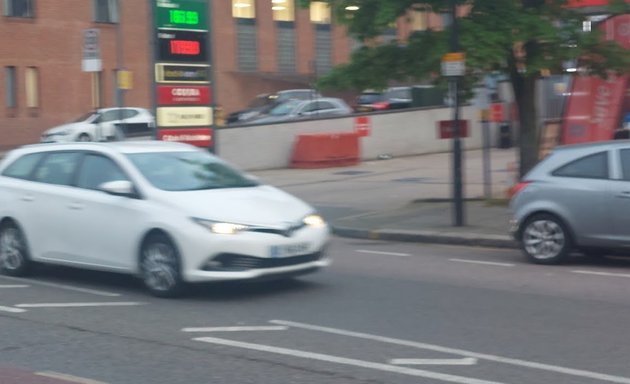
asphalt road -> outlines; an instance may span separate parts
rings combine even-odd
[[[478,384],[501,383],[630,383],[630,333],[626,330],[630,315],[630,261],[624,259],[590,260],[577,258],[571,265],[548,267],[526,264],[517,251],[342,239],[334,239],[330,252],[335,263],[327,270],[292,281],[260,284],[211,284],[198,287],[190,296],[173,301],[149,297],[134,279],[123,276],[58,268],[40,268],[32,279],[0,278],[0,384],[119,383],[123,384],[344,383],[457,383]]]

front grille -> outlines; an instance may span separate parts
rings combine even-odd
[[[306,224],[302,223],[296,223],[292,225],[285,228],[258,227],[252,227],[247,230],[253,232],[276,234],[283,236],[288,237],[292,236],[295,232],[306,226]]]
[[[212,259],[210,265],[206,265],[204,270],[209,271],[240,271],[252,269],[260,269],[282,267],[302,264],[319,260],[322,256],[322,251],[310,254],[283,258],[261,258],[244,255],[224,253]]]

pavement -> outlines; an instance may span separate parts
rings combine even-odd
[[[516,248],[517,244],[508,233],[510,214],[508,208],[507,190],[517,181],[518,152],[516,148],[503,149],[493,148],[489,151],[489,161],[485,161],[482,150],[463,151],[463,225],[456,226],[453,192],[452,153],[440,153],[396,158],[384,154],[380,160],[368,161],[353,166],[316,169],[282,169],[255,171],[251,173],[263,181],[283,189],[307,201],[316,207],[330,224],[335,235],[353,238],[511,248]],[[484,182],[484,169],[486,165],[490,172],[489,183]]]

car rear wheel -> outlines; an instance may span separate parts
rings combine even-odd
[[[24,276],[28,274],[31,265],[26,240],[24,235],[20,229],[15,223],[8,222],[0,226],[0,272],[10,276]]]
[[[141,249],[141,275],[144,283],[147,288],[154,296],[161,297],[175,297],[182,293],[184,284],[181,278],[179,253],[170,239],[165,234],[156,234],[148,237]]]
[[[520,241],[522,249],[529,260],[538,264],[558,264],[566,260],[572,247],[572,241],[569,233],[566,227],[559,218],[550,214],[537,214],[526,221],[521,232]]]
[[[85,133],[83,133],[78,136],[77,141],[82,142],[87,142],[91,141],[91,137],[87,134]]]

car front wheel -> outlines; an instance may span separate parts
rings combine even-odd
[[[522,229],[520,239],[521,247],[528,259],[534,263],[541,264],[558,264],[566,260],[571,250],[572,244],[570,235],[566,227],[558,217],[548,214],[537,214],[527,220]]]
[[[0,228],[0,272],[10,276],[24,276],[28,274],[30,267],[30,262],[26,240],[24,235],[18,226],[11,222],[3,224]]]
[[[180,261],[178,251],[170,239],[165,234],[156,234],[148,237],[141,249],[141,273],[142,279],[146,287],[154,296],[161,297],[175,297],[182,293],[184,284],[181,278],[180,267]]]

